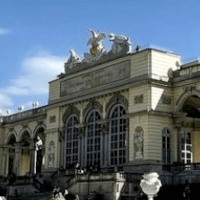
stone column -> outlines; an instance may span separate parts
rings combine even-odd
[[[60,149],[60,168],[61,166],[64,170],[65,166],[65,155],[66,157],[65,153],[66,149],[65,148],[65,141],[66,143],[65,138],[65,130],[63,129],[59,131],[59,135]]]
[[[126,141],[125,139],[126,145],[126,163],[130,162],[129,161],[129,140],[130,140],[129,136],[130,138],[129,133],[129,118],[126,118]]]
[[[36,162],[37,156],[36,145],[36,141],[34,140],[33,139],[30,143],[30,174],[36,174]]]
[[[109,124],[107,120],[105,120],[100,123],[102,123],[101,127],[102,125],[101,129],[102,127],[101,136],[101,156],[102,154],[101,159],[101,166],[99,167],[104,167],[108,166],[108,144],[109,146],[108,139],[108,126]]]
[[[172,160],[173,162],[177,162],[180,161],[181,148],[180,144],[181,146],[180,142],[181,144],[180,133],[180,129],[179,127],[175,127],[174,129],[174,133],[172,135],[171,133],[172,144],[172,148],[171,154]],[[172,153],[173,150],[174,153]]]
[[[78,154],[79,160],[78,158],[81,167],[85,167],[86,163],[85,165],[85,136],[84,138],[85,134],[85,125],[83,124],[82,123],[79,127],[79,144],[78,148],[79,156]]]
[[[17,176],[20,176],[20,172],[21,162],[21,151],[22,153],[21,143],[16,143],[15,146],[16,146],[15,149],[15,156],[14,167],[14,171]]]

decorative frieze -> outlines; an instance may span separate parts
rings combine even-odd
[[[183,89],[185,89],[185,92],[191,92],[196,89],[195,88],[194,86],[193,86],[189,86]]]
[[[112,65],[111,65],[101,69],[89,72],[78,77],[77,77],[67,80],[61,82],[61,97],[74,93],[100,86],[124,79],[129,78],[130,74],[130,60],[128,60]]]

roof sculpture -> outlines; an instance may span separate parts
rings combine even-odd
[[[90,46],[89,53],[84,53],[84,58],[81,60],[79,56],[78,56],[72,48],[70,51],[70,56],[68,60],[65,64],[65,74],[70,74],[79,71],[80,69],[84,69],[100,63],[106,62],[128,54],[131,50],[131,44],[130,39],[125,36],[121,35],[116,35],[112,33],[108,34],[103,33],[99,33],[93,30],[89,29],[91,36],[86,44]],[[112,43],[111,50],[107,52],[106,52],[105,48],[103,44],[103,39],[108,38]],[[62,76],[64,75],[63,73]]]

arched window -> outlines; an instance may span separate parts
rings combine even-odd
[[[192,145],[191,134],[190,132],[186,131],[182,131],[181,134],[181,161],[186,164],[192,163],[193,161]]]
[[[101,130],[101,124],[97,122],[99,122],[101,118],[100,114],[95,110],[93,110],[89,115],[87,121],[87,138],[86,136],[87,144],[87,162],[86,162],[88,167],[89,166],[100,165],[100,161],[101,155],[100,156],[101,147],[100,149],[101,142],[101,138],[100,134]]]
[[[111,113],[110,130],[111,130],[110,135],[110,163],[111,165],[115,165],[124,164],[126,161],[126,119],[125,117],[126,113],[125,109],[121,105],[117,105]]]
[[[71,115],[68,119],[66,123],[66,140],[65,138],[66,144],[66,168],[73,168],[78,162],[78,128],[76,128],[77,123],[78,125],[78,120],[76,116],[75,115]]]
[[[170,133],[168,129],[166,128],[165,127],[162,131],[162,159],[163,163],[170,163]]]

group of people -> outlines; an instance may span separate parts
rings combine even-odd
[[[61,192],[60,188],[56,186],[55,185],[52,193],[53,198],[56,199],[54,198],[63,199],[63,194]],[[69,193],[67,189],[65,189],[64,194],[64,199],[69,200],[79,200],[79,196],[78,195],[74,195],[70,193]]]

